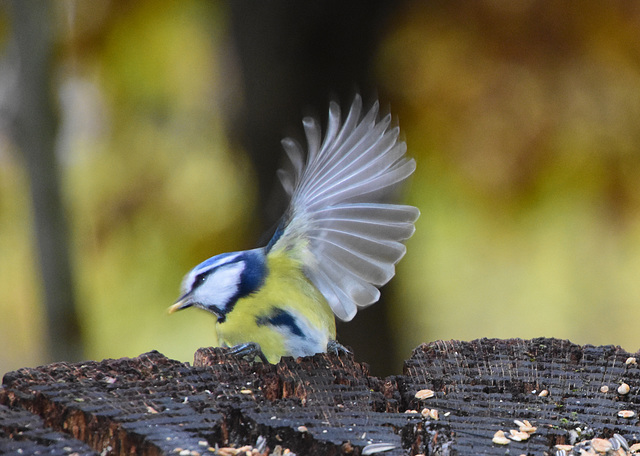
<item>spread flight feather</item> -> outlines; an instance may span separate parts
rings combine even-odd
[[[398,140],[399,128],[389,128],[392,116],[388,115],[378,121],[378,102],[361,119],[362,99],[357,95],[345,120],[341,125],[341,112],[337,103],[331,103],[326,134],[323,141],[320,125],[314,118],[305,118],[303,123],[307,139],[307,151],[306,158],[302,147],[292,139],[286,138],[281,142],[292,164],[292,172],[280,170],[278,174],[285,190],[291,199],[282,233],[273,246],[272,250],[289,249],[305,266],[305,274],[322,293],[338,318],[347,322],[354,317],[359,307],[367,306],[377,301],[380,295],[378,288],[388,282],[395,273],[395,265],[405,253],[407,248],[401,243],[412,235],[420,210],[411,206],[387,203],[396,185],[408,178],[415,170],[415,161],[405,156],[406,144]]]

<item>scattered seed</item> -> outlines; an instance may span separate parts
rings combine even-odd
[[[629,445],[627,440],[621,435],[617,433],[614,433],[613,438],[609,439],[612,443],[617,442],[621,448],[622,447],[625,451],[629,451]]]
[[[605,393],[607,393],[609,391],[609,387],[606,385],[602,385],[600,388],[600,392]]]
[[[519,431],[531,434],[535,433],[538,427],[534,427],[528,420],[519,421],[521,420],[514,420],[514,423],[519,427]]]
[[[617,390],[619,394],[624,395],[628,394],[630,390],[630,388],[628,384],[624,383],[622,383],[618,388]]]
[[[252,390],[248,389],[243,389],[239,391],[241,392],[239,393],[247,395],[249,394],[252,394]]]
[[[591,440],[591,447],[598,453],[606,453],[610,450],[612,449],[612,445],[610,441],[605,439],[599,438],[595,438]]]
[[[262,435],[260,435],[256,440],[255,448],[251,452],[264,453],[267,447],[267,438]]]
[[[417,392],[416,391],[415,398],[421,400],[427,399],[433,397],[436,393],[432,390],[428,389],[424,389]]]
[[[434,420],[438,420],[439,418],[439,413],[437,409],[433,409],[425,408],[421,411],[422,416],[426,418],[430,418]]]
[[[506,436],[504,432],[505,431],[499,430],[494,435],[492,439],[492,442],[496,444],[502,445],[506,445],[510,443],[510,441]]]
[[[148,413],[155,414],[160,413],[157,410],[152,407],[147,405],[146,408]]]
[[[302,425],[297,428],[298,432],[300,432],[305,433],[303,432],[308,432],[308,428],[306,426],[302,426]]]
[[[632,418],[635,414],[635,412],[630,410],[622,410],[618,411],[617,415],[622,418]]]
[[[631,453],[635,453],[640,452],[640,443],[637,443],[630,446],[629,450]]]
[[[419,412],[416,410],[410,409],[408,410],[407,410],[403,413],[412,414],[416,414]]]
[[[510,438],[515,441],[519,441],[518,442],[527,440],[530,436],[528,433],[512,429],[513,430],[510,430],[509,438]]]
[[[547,389],[543,389],[538,395],[540,397],[547,397],[549,395],[549,391]]]
[[[618,436],[622,438],[619,434],[614,434],[614,436],[613,437],[609,439],[609,441],[611,445],[611,450],[615,452],[619,452],[617,451],[622,447],[621,443],[623,442],[616,437],[617,436]],[[627,448],[624,448],[625,452],[628,451],[628,445],[627,443]]]
[[[398,445],[389,443],[376,443],[370,444],[365,446],[362,451],[361,455],[369,455],[389,451],[398,447]]]
[[[222,456],[236,456],[238,452],[238,449],[231,447],[222,447],[217,450],[216,453]]]
[[[628,365],[636,365],[637,363],[637,359],[634,357],[630,357],[626,359],[625,364]]]
[[[609,441],[611,444],[611,449],[612,451],[616,451],[621,448],[621,444],[620,443],[617,439],[613,438],[609,439]]]

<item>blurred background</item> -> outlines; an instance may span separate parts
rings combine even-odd
[[[215,343],[213,316],[193,309],[169,316],[165,310],[177,298],[182,277],[192,266],[217,253],[254,247],[286,206],[274,172],[284,163],[279,141],[284,136],[302,137],[301,117],[313,113],[325,122],[329,99],[340,100],[345,110],[358,91],[369,105],[379,97],[384,112],[392,112],[419,167],[406,190],[405,201],[421,208],[422,215],[393,281],[383,289],[384,300],[338,328],[340,341],[354,348],[357,360],[369,362],[375,375],[400,374],[402,362],[419,343],[442,339],[559,337],[581,344],[616,344],[634,353],[640,347],[640,289],[640,4],[634,2],[382,1],[297,1],[115,0],[97,2],[16,0],[0,2],[0,373],[53,361],[132,357],[151,350],[188,362],[197,348]]]

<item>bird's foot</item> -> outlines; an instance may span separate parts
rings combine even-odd
[[[267,364],[268,360],[262,351],[260,345],[254,342],[249,342],[240,344],[234,346],[229,349],[229,354],[236,357],[243,358],[247,358],[250,360],[254,360],[256,356],[261,359],[263,363]]]
[[[341,344],[336,341],[337,340],[330,339],[327,344],[327,352],[330,353],[337,355],[335,356],[340,356],[341,354],[348,355],[352,354],[352,352],[347,348]]]

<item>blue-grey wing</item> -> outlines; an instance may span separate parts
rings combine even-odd
[[[292,164],[291,171],[279,171],[279,177],[291,200],[283,228],[272,249],[287,248],[303,262],[307,276],[322,293],[338,318],[347,321],[354,317],[358,308],[372,304],[379,299],[379,287],[388,282],[395,273],[395,265],[407,251],[403,242],[413,234],[419,210],[412,206],[391,203],[395,188],[415,171],[415,160],[406,157],[406,144],[398,139],[399,131],[398,127],[390,128],[391,115],[378,119],[378,102],[362,117],[362,99],[357,95],[343,124],[338,103],[331,103],[326,134],[323,140],[320,126],[315,119],[305,118],[303,122],[307,139],[306,159],[302,146],[290,139],[283,140],[283,146]]]

